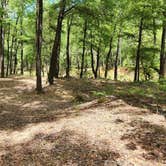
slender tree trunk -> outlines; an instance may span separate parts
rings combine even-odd
[[[3,79],[5,75],[4,62],[4,29],[3,22],[4,16],[3,11],[1,12],[0,17],[0,75]],[[0,5],[1,5],[2,10],[3,10],[4,10],[6,1],[1,1]]]
[[[17,54],[19,45],[20,44],[16,42],[16,44],[14,56],[14,72],[13,70],[14,74],[18,73],[15,71],[17,71],[17,67],[18,61]]]
[[[16,37],[13,33],[12,38],[10,50],[10,56],[9,60],[10,74],[13,74],[13,69],[14,71],[13,66],[14,68],[13,63],[13,48],[15,45],[17,41]],[[20,17],[17,17],[14,30],[14,33],[17,34],[17,28],[16,28],[18,24],[19,18]]]
[[[59,74],[59,56],[60,52],[61,38],[62,24],[65,12],[66,0],[61,0],[60,5],[60,9],[58,18],[57,22],[57,26],[56,31],[54,43],[51,56],[50,63],[50,67],[48,76],[49,84],[52,85],[54,81],[53,80],[54,76],[56,78],[58,78]]]
[[[99,42],[98,49],[97,47],[96,60],[96,69],[95,67],[95,63],[93,49],[92,38],[92,34],[91,36],[91,65],[93,74],[95,79],[97,79],[98,75],[99,66],[100,58],[100,49],[101,39]]]
[[[118,39],[117,48],[115,60],[114,69],[114,80],[117,81],[118,73],[118,62],[120,54],[121,44],[121,29],[120,32],[118,36]]]
[[[70,63],[71,65],[70,60],[70,34],[72,23],[73,16],[70,17],[72,18],[68,18],[67,21],[67,37],[66,52],[66,77],[69,78],[70,76]]]
[[[140,53],[141,49],[142,39],[143,25],[143,16],[140,21],[139,32],[138,46],[137,50],[136,61],[135,72],[134,79],[135,83],[137,81],[139,81],[140,77],[139,79],[140,75],[140,55],[141,51]]]
[[[36,9],[37,20],[36,21],[36,89],[38,93],[39,91],[39,94],[42,90],[42,85],[41,70],[41,57],[42,41],[42,28],[43,12],[43,0],[37,0]]]
[[[23,40],[22,38],[21,40],[21,65],[20,63],[21,67],[20,65],[21,73],[22,76],[24,73],[24,48],[23,50],[24,44]],[[21,32],[21,37],[23,38],[23,18],[22,16],[20,20]]]
[[[160,79],[165,78],[166,78],[166,45],[165,47],[166,43],[166,21],[163,21],[163,26],[162,35],[161,44],[160,59],[160,73],[159,71],[160,77],[159,75]]]
[[[7,41],[7,62],[6,73],[6,77],[8,77],[9,73],[9,64],[10,50],[10,23],[8,27]]]
[[[9,71],[10,75],[13,73],[13,50],[14,40],[14,36],[12,35],[11,45],[10,48],[10,52],[9,65],[10,73]]]
[[[92,71],[95,79],[97,79],[98,75],[99,66],[100,58],[100,47],[97,48],[96,59],[96,67],[94,66],[95,64],[94,55],[93,51],[93,47],[91,50],[91,61]]]
[[[95,78],[96,80],[98,76],[99,65],[100,63],[99,64],[100,60],[100,44],[97,50],[97,53],[96,58],[97,58],[96,62],[97,60],[96,65]]]
[[[115,24],[113,34],[111,34],[110,41],[109,51],[108,52],[106,57],[106,61],[105,64],[106,62],[105,67],[105,78],[107,78],[109,65],[110,56],[112,55],[112,51],[113,37],[116,30],[116,26]]]
[[[92,68],[92,72],[94,74],[95,77],[95,67],[94,67],[95,61],[94,61],[93,45],[92,42],[94,42],[92,41],[92,34],[91,34],[91,46],[90,46],[90,50],[91,50],[91,68]],[[92,32],[91,32],[92,33]]]
[[[84,27],[83,34],[84,32],[83,41],[83,49],[81,61],[81,67],[80,78],[83,78],[84,66],[85,53],[86,45],[85,47],[86,43],[87,29],[87,20],[85,20],[84,23]]]

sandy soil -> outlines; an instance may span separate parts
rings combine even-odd
[[[101,89],[96,82],[91,85],[87,84],[83,81],[69,80],[57,80],[54,86],[44,88],[45,94],[37,95],[34,91],[35,80],[26,78],[10,78],[8,79],[0,79],[0,165],[5,166],[93,166],[166,166],[166,121],[165,116],[150,112],[151,110],[132,105],[116,96],[110,96],[98,99],[92,97],[88,95],[90,91]],[[76,100],[81,100],[82,105]]]

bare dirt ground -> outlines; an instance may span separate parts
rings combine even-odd
[[[148,98],[143,100],[146,103],[142,103],[142,98],[138,99],[132,96],[116,95],[111,95],[106,97],[98,98],[93,95],[94,91],[101,91],[109,84],[101,81],[93,81],[87,82],[83,80],[57,80],[54,86],[44,88],[44,94],[38,95],[34,92],[35,80],[26,78],[10,78],[8,79],[0,79],[0,166],[103,166],[166,166],[166,120],[164,114],[157,114],[153,108],[154,101]],[[123,86],[113,84],[113,88],[117,87],[121,90]],[[166,104],[163,97],[161,105]],[[152,101],[151,107],[147,107]]]

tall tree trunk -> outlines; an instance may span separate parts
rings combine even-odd
[[[82,52],[83,50],[82,54],[81,63],[81,67],[80,78],[83,78],[84,66],[85,53],[86,45],[85,47],[86,43],[87,29],[87,20],[84,21],[84,25],[83,34],[84,32],[83,41],[83,48]]]
[[[9,71],[10,75],[13,73],[13,51],[14,39],[14,35],[12,35],[11,46],[10,47],[10,51],[9,64],[9,70],[10,72]]]
[[[140,75],[140,55],[141,51],[140,53],[141,49],[142,39],[143,25],[143,17],[141,17],[139,29],[139,36],[138,43],[137,52],[136,59],[135,72],[134,79],[135,83],[137,81],[139,81],[140,77],[139,79]]]
[[[115,24],[113,34],[111,34],[110,41],[109,50],[106,57],[105,68],[105,78],[107,78],[109,65],[110,56],[112,55],[112,47],[114,34],[116,30],[116,26]]]
[[[13,74],[13,69],[14,71],[13,66],[14,68],[13,63],[13,49],[17,41],[16,37],[13,33],[12,37],[10,49],[10,56],[9,60],[10,74]],[[18,16],[16,19],[16,21],[14,31],[15,34],[17,34],[17,28],[16,28],[18,24],[19,18]]]
[[[99,43],[99,45],[97,49],[96,58],[96,69],[95,67],[95,63],[93,49],[93,45],[91,40],[91,65],[93,74],[95,79],[97,79],[98,75],[99,64],[100,60],[100,44],[101,40]]]
[[[10,50],[10,23],[8,26],[7,42],[7,62],[6,73],[6,77],[8,77],[9,73],[9,64]]]
[[[20,65],[21,72],[21,75],[25,74],[24,73],[24,53],[23,46],[24,48],[23,35],[23,15],[20,20],[21,32],[21,38],[22,36],[21,41],[21,65],[20,63],[21,67]]]
[[[94,75],[95,77],[95,69],[94,65],[95,63],[94,58],[93,47],[92,34],[92,30],[91,33],[91,43],[90,47],[91,55],[91,64],[92,72]]]
[[[70,76],[70,63],[71,65],[70,60],[70,33],[72,24],[73,16],[71,16],[71,17],[67,19],[67,37],[66,52],[66,77],[69,78]]]
[[[118,73],[118,62],[120,54],[121,46],[121,29],[118,36],[118,38],[117,49],[116,54],[114,68],[114,80],[117,81]]]
[[[100,63],[99,64],[100,60],[100,43],[97,49],[97,52],[96,59],[97,57],[96,62],[97,60],[96,65],[95,78],[96,80],[98,76],[99,65]]]
[[[16,74],[18,61],[17,54],[19,45],[20,44],[16,42],[15,50],[14,57],[14,71],[13,69],[14,74]]]
[[[36,89],[38,93],[39,91],[39,94],[42,90],[42,85],[41,70],[41,57],[42,41],[42,28],[43,12],[43,0],[37,0],[36,9],[37,20],[36,21]]]
[[[4,10],[6,2],[7,1],[2,0],[4,1],[1,1],[0,6],[1,4],[1,8],[2,10],[0,16],[0,75],[3,79],[5,75],[4,62],[4,28],[3,24],[4,14]]]
[[[166,21],[163,21],[163,26],[162,35],[161,44],[160,59],[160,70],[159,75],[160,73],[160,79],[165,78],[166,78],[166,45],[165,47],[166,43]]]
[[[61,38],[62,24],[65,12],[66,0],[61,0],[60,3],[60,9],[57,21],[57,25],[55,37],[54,43],[51,56],[50,63],[50,67],[48,77],[49,84],[52,85],[54,81],[53,80],[54,76],[56,78],[58,78],[59,74],[59,56],[60,52]]]

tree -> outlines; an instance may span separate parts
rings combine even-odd
[[[43,5],[43,0],[37,0],[36,7],[36,78],[37,76],[36,83],[36,88],[37,92],[41,92],[42,90],[42,86],[41,71],[41,56],[42,40],[42,27]]]
[[[3,78],[5,76],[5,72],[4,69],[5,71],[4,62],[4,44],[5,38],[4,40],[5,35],[4,24],[3,25],[4,19],[4,15],[6,3],[6,0],[1,0],[0,7],[1,8],[0,15],[0,76]]]
[[[53,83],[54,76],[56,78],[58,78],[59,72],[59,60],[60,48],[61,38],[62,24],[64,17],[65,12],[66,0],[61,0],[60,3],[60,8],[58,17],[57,21],[57,25],[56,29],[55,38],[52,51],[50,62],[50,65],[48,79],[51,86]]]
[[[140,56],[141,50],[142,38],[143,24],[143,18],[141,17],[140,21],[139,32],[138,47],[137,48],[136,61],[135,70],[134,81],[139,81],[140,77]]]
[[[72,15],[68,18],[67,19],[67,36],[66,51],[66,77],[69,78],[70,76],[70,63],[71,65],[70,58],[70,36],[71,28],[73,20],[73,15]]]
[[[159,75],[160,73],[160,78],[166,78],[166,22],[164,19],[163,24],[162,35],[161,44],[160,59],[160,70]],[[164,17],[166,18],[166,13],[164,13]]]
[[[120,26],[120,31],[118,35],[117,49],[115,58],[114,69],[114,80],[117,81],[118,77],[118,60],[120,55],[121,49],[121,28]]]
[[[81,66],[80,78],[82,78],[83,77],[84,67],[85,51],[86,47],[86,43],[87,31],[87,27],[88,25],[87,20],[84,20],[83,36],[83,40],[82,51]]]

